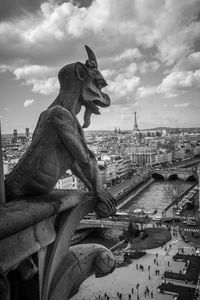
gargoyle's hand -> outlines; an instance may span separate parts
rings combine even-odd
[[[110,216],[116,213],[116,201],[114,197],[105,189],[101,189],[97,194],[98,196],[98,200],[96,205],[96,209],[97,215],[101,218],[105,218]]]

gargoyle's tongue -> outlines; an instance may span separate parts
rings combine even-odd
[[[84,125],[83,123],[82,128],[86,128],[90,125],[90,121],[91,115],[92,113],[99,114],[100,114],[100,113],[97,108],[96,105],[95,106],[92,102],[89,107],[88,104],[85,109],[84,118]],[[91,105],[92,104],[94,105]]]

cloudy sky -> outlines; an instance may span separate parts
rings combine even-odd
[[[44,2],[40,0],[9,0],[0,2],[0,88],[1,92],[0,109],[0,115],[3,133],[11,133],[15,127],[19,132],[23,132],[25,127],[29,127],[33,131],[39,115],[55,98],[59,89],[57,78],[58,70],[67,63],[86,60],[85,44],[89,45],[95,53],[98,59],[99,68],[108,83],[106,90],[110,95],[112,103],[109,109],[102,109],[100,116],[92,116],[91,129],[113,129],[117,127],[124,129],[133,129],[134,111],[137,111],[139,128],[148,128],[160,126],[183,127],[200,126],[200,103],[199,99],[200,91],[200,0],[93,0],[73,1],[51,0]],[[80,113],[79,119],[83,118]]]

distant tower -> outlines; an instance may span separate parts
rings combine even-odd
[[[197,171],[198,178],[199,184],[199,190],[200,188],[200,164],[198,164]],[[200,221],[200,189],[199,191],[199,199],[198,203],[199,201],[198,206],[198,218]]]
[[[29,128],[25,128],[25,134],[28,139],[30,135]]]
[[[116,127],[115,127],[114,131],[114,135],[117,136],[118,131]]]
[[[16,141],[18,134],[17,133],[17,129],[14,129],[13,132],[13,137]]]
[[[134,127],[133,131],[136,132],[140,131],[139,130],[137,123],[137,118],[136,114],[138,113],[134,112],[135,118],[134,123]]]

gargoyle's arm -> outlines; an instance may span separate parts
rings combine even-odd
[[[74,161],[73,166],[72,164],[71,170],[73,173],[75,175],[85,184],[89,191],[92,191],[93,190],[92,185],[87,179],[81,169],[78,163],[78,161]]]
[[[78,128],[77,123],[75,119],[69,111],[59,106],[56,106],[51,109],[50,115],[50,119],[54,128],[55,128],[61,140],[65,146],[66,150],[70,152],[74,159],[73,165],[71,166],[72,172],[84,182],[89,190],[93,190],[97,192],[97,193],[102,189],[102,185],[98,173],[98,167],[96,159],[93,153],[89,150],[87,146],[84,138],[82,134]]]
[[[71,169],[74,174],[75,175],[84,182],[89,191],[93,191],[92,190],[96,191],[101,190],[99,189],[103,187],[99,178],[98,169],[96,161],[96,159],[93,159],[90,155],[90,162],[91,166],[86,170],[86,168],[83,172],[82,168],[82,164],[78,162],[80,161],[75,160],[71,168]],[[87,178],[90,178],[91,176],[92,181],[89,182]],[[89,174],[90,173],[92,174]]]

